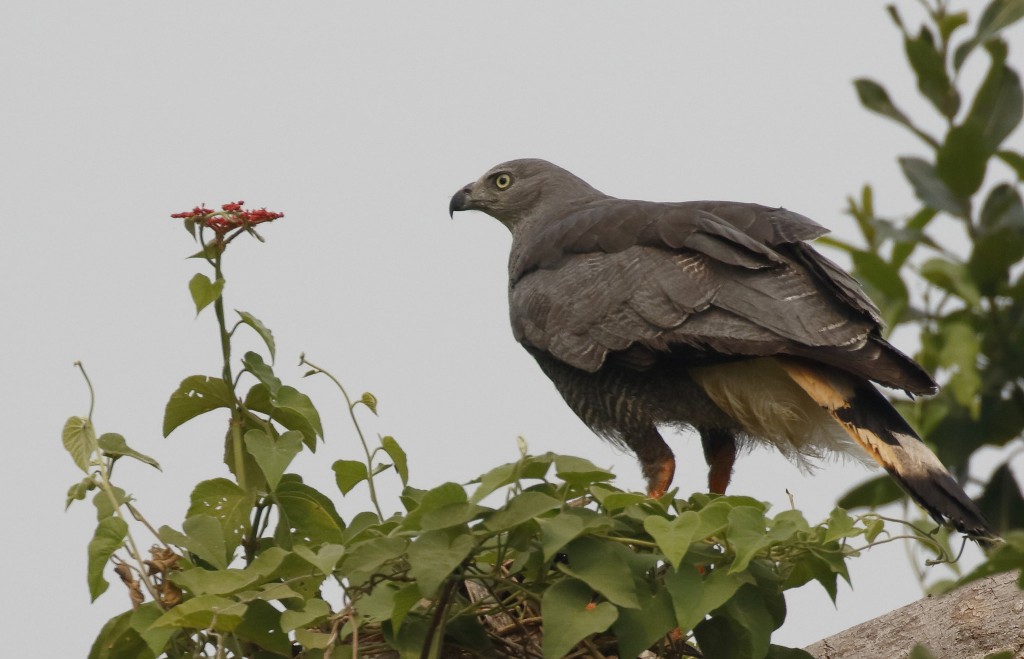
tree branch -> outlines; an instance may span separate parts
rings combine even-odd
[[[916,643],[924,644],[938,659],[980,659],[993,652],[1010,650],[1016,658],[1024,649],[1024,592],[1016,586],[1017,573],[1005,573],[972,583],[941,597],[928,597],[822,640],[805,649],[817,659],[875,659],[879,657],[906,657]]]

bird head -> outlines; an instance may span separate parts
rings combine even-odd
[[[584,181],[560,167],[541,159],[520,159],[502,163],[493,167],[477,180],[463,187],[452,196],[449,206],[450,216],[456,211],[479,210],[497,219],[515,233],[516,229],[541,213],[549,217],[560,210],[561,205],[570,207],[588,199],[604,196]]]

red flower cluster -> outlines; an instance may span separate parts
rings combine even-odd
[[[245,201],[240,201],[223,204],[221,211],[216,211],[200,206],[196,206],[190,211],[172,214],[171,218],[187,219],[203,225],[222,235],[233,229],[255,225],[281,218],[285,215],[279,212],[269,211],[264,208],[245,211],[242,207]]]

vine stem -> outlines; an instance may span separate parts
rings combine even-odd
[[[349,414],[365,453],[367,464],[367,480],[371,501],[380,520],[385,519],[378,501],[377,493],[374,483],[372,462],[373,458],[360,425],[354,412],[355,406],[341,382],[329,372],[313,363],[308,361],[304,353],[300,357],[300,365],[308,366],[315,372],[327,376],[341,392],[346,402]]]
[[[95,453],[97,468],[97,474],[100,480],[100,487],[110,501],[112,508],[112,513],[124,523],[126,528],[125,542],[132,557],[136,561],[139,574],[148,591],[155,601],[160,601],[158,591],[150,580],[145,568],[144,560],[132,535],[128,521],[121,511],[121,505],[114,493],[109,477],[113,459],[104,457],[99,447],[95,446]],[[95,404],[95,394],[93,386],[84,366],[79,360],[73,363],[80,371],[87,384],[90,402],[87,420],[88,426],[92,429],[92,420]]]
[[[75,361],[74,366],[78,368],[86,382],[89,393],[89,410],[87,418],[91,426],[94,408],[95,398],[95,394],[93,386],[89,377],[81,361]]]

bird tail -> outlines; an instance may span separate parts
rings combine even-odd
[[[838,370],[809,364],[801,360],[781,358],[777,361],[788,374],[809,396],[832,416],[855,442],[859,445],[895,479],[900,486],[940,524],[950,524],[985,546],[998,537],[980,511],[938,459],[927,447],[889,402],[871,383]]]

